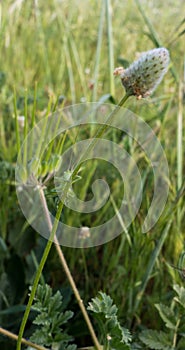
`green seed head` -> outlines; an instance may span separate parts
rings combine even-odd
[[[120,72],[121,81],[126,90],[126,92],[136,96],[139,98],[143,97],[144,98],[150,95],[156,88],[161,81],[164,75],[167,71],[170,59],[168,50],[164,48],[157,48],[143,53],[139,59],[133,63],[126,69]]]

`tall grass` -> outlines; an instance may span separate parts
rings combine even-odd
[[[30,260],[31,248],[40,262],[42,244],[38,235],[32,246],[25,241],[31,229],[27,227],[18,207],[11,172],[7,169],[7,175],[3,177],[6,161],[13,172],[18,151],[26,135],[34,124],[53,109],[58,110],[61,106],[58,102],[62,94],[66,105],[83,101],[105,101],[112,96],[117,103],[124,92],[119,80],[113,78],[113,67],[119,65],[119,57],[131,62],[138,53],[161,45],[169,48],[172,62],[169,73],[154,95],[147,101],[136,101],[131,97],[126,106],[145,119],[155,131],[166,152],[170,171],[170,191],[165,211],[154,228],[146,235],[141,234],[141,227],[152,197],[153,183],[152,173],[147,167],[145,156],[138,147],[137,143],[114,131],[114,140],[134,156],[143,176],[144,189],[142,205],[136,219],[125,233],[103,246],[81,250],[75,250],[64,247],[63,251],[85,303],[100,290],[109,293],[119,307],[119,313],[125,324],[135,329],[140,327],[140,321],[155,328],[158,321],[152,305],[160,299],[167,300],[172,283],[180,280],[178,275],[167,263],[177,264],[179,256],[184,247],[184,222],[183,177],[184,163],[183,131],[184,125],[182,108],[184,91],[183,70],[183,35],[179,35],[183,30],[182,16],[184,5],[184,1],[179,1],[179,8],[169,0],[169,4],[158,2],[142,2],[138,0],[125,2],[104,0],[99,1],[71,1],[65,2],[54,0],[47,1],[39,0],[33,2],[8,0],[0,4],[1,16],[0,26],[1,30],[0,39],[0,164],[1,184],[0,195],[2,206],[0,214],[0,236],[6,244],[9,255],[5,258],[11,260],[12,251],[19,256],[23,265],[25,260],[29,267],[34,269]],[[82,190],[76,184],[75,189],[81,200],[91,197],[90,185],[97,175],[105,177],[112,189],[112,198],[107,202],[105,207],[93,217],[93,223],[99,225],[110,215],[116,214],[123,189],[120,177],[114,169],[108,172],[105,164],[101,164],[99,169],[97,162],[87,162],[81,173],[84,185]],[[56,287],[67,285],[66,278],[62,275],[59,260],[55,251],[52,247],[44,272],[44,277]],[[77,217],[75,213],[66,209],[63,215],[66,222],[71,225],[82,224],[89,227],[92,223],[90,214]],[[65,136],[64,145],[57,145],[58,149],[71,145],[74,141],[89,135],[92,131],[82,129]],[[23,286],[23,291],[17,303],[24,304],[26,300],[27,288]],[[25,127],[21,129],[17,119],[21,115],[25,116]],[[7,291],[1,280],[1,295],[6,295]],[[27,284],[31,281],[24,266]],[[10,308],[16,302],[8,297]],[[2,263],[1,279],[6,269]],[[78,326],[73,331],[78,340]],[[76,326],[81,322],[77,313]],[[4,255],[0,252],[0,261],[4,261]],[[19,319],[13,329],[18,330]],[[145,311],[149,308],[155,317]],[[159,22],[155,13],[161,14]],[[28,248],[25,250],[21,248],[25,243]],[[3,297],[0,306],[4,309]],[[14,244],[15,234],[18,243]],[[170,40],[173,31],[174,40]]]

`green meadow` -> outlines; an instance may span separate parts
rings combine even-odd
[[[184,44],[185,24],[185,4],[183,0],[152,1],[136,0],[121,1],[97,0],[7,0],[0,3],[0,204],[0,350],[38,349],[69,350],[81,349],[132,350],[142,349],[185,350],[185,227],[184,176],[185,172],[184,155],[184,122],[183,107],[185,99],[185,48]],[[121,66],[125,69],[145,52],[160,47],[168,48],[170,55],[170,65],[159,86],[149,97],[138,99],[134,96],[129,97],[124,106],[144,121],[153,130],[165,153],[169,170],[169,177],[165,178],[169,191],[165,206],[154,226],[147,232],[143,234],[142,226],[151,205],[155,181],[152,166],[145,152],[134,139],[119,130],[111,127],[100,135],[100,125],[94,124],[76,126],[53,139],[39,158],[39,171],[34,170],[33,157],[29,158],[29,145],[24,146],[24,151],[21,182],[28,181],[29,175],[37,179],[41,189],[42,201],[45,205],[43,221],[55,238],[54,225],[48,224],[48,211],[67,225],[81,229],[82,246],[77,248],[55,244],[43,237],[31,224],[24,216],[17,197],[15,174],[18,154],[29,132],[45,117],[46,122],[53,115],[60,114],[63,109],[81,103],[96,102],[102,110],[109,104],[112,111],[126,93],[119,77],[113,74],[115,68]],[[97,158],[84,161],[74,176],[70,172],[70,161],[68,167],[70,179],[58,178],[59,188],[63,201],[58,197],[53,176],[61,154],[79,141],[89,139],[95,135],[113,142],[133,157],[138,167],[142,181],[142,199],[140,207],[128,228],[124,227],[124,218],[118,215],[125,189],[122,178],[115,166]],[[93,197],[92,185],[96,179],[103,179],[109,186],[110,194],[102,207],[93,212],[83,213],[70,209],[67,205],[72,189],[81,201],[90,201]],[[85,248],[85,241],[89,234],[88,228],[102,225],[115,215],[121,224],[123,233],[103,244]],[[107,228],[106,234],[112,238],[115,233]],[[97,194],[98,201],[102,195]]]

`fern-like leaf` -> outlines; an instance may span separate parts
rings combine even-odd
[[[123,350],[130,350],[130,343],[132,339],[131,335],[128,329],[121,327],[117,317],[117,307],[113,303],[113,301],[110,296],[102,292],[99,292],[99,296],[95,298],[89,303],[88,310],[98,315],[98,319],[101,320],[101,324],[102,324],[104,328],[103,332],[106,336],[107,339],[103,340],[106,344],[108,339],[110,349]]]
[[[62,297],[59,291],[52,296],[52,289],[47,285],[42,286],[38,285],[37,292],[34,301],[32,309],[38,312],[38,314],[34,320],[33,323],[39,327],[35,331],[30,338],[30,340],[38,344],[48,346],[52,346],[52,348],[73,350],[77,348],[74,344],[71,348],[68,346],[68,342],[74,339],[66,333],[66,331],[61,328],[73,315],[72,311],[61,312],[62,304]]]

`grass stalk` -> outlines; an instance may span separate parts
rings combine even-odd
[[[177,122],[177,190],[179,191],[182,185],[183,169],[183,85],[181,81],[179,84],[178,107]],[[178,231],[180,231],[180,230],[181,212],[180,214],[181,209],[180,204],[177,209],[177,223]]]
[[[115,96],[115,90],[114,77],[112,73],[114,70],[114,50],[113,43],[112,24],[112,18],[111,11],[112,13],[111,4],[111,0],[105,0],[106,13],[107,23],[107,32],[108,46],[108,50],[109,68],[109,76],[110,90],[110,94],[113,96]]]
[[[37,104],[37,82],[35,82],[34,91],[34,95],[33,106],[32,110],[31,123],[31,129],[34,127],[35,123],[36,108]]]
[[[17,109],[17,105],[16,92],[14,88],[14,108],[15,124],[15,130],[16,136],[17,150],[17,154],[19,153],[20,149],[20,142],[19,127],[18,118]]]
[[[27,158],[28,160],[27,149],[27,142],[28,126],[28,115],[27,102],[28,94],[27,89],[25,89],[24,106],[24,157],[23,162],[24,166],[26,166]]]
[[[76,92],[75,87],[74,74],[72,65],[71,56],[69,48],[69,43],[68,38],[65,38],[64,43],[64,48],[66,63],[66,65],[68,73],[70,88],[72,103],[73,104],[77,103],[76,102]]]
[[[105,9],[104,0],[102,0],[100,18],[99,23],[98,36],[96,50],[95,62],[94,73],[94,78],[93,76],[94,81],[94,85],[93,89],[92,100],[93,102],[97,101],[97,95],[98,85],[99,79],[98,79],[100,63],[101,51],[103,36],[103,32],[105,13]]]

